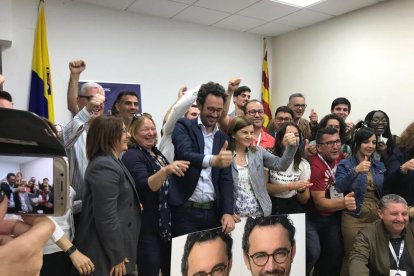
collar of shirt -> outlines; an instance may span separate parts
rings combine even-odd
[[[209,135],[215,135],[215,134],[219,129],[217,123],[215,126],[212,132],[211,133],[207,132],[207,130],[205,126],[203,124],[200,117],[198,117],[197,120],[197,122],[202,131],[202,132],[204,136]]]

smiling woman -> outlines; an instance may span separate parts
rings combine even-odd
[[[382,195],[385,167],[383,163],[373,158],[377,143],[377,136],[372,128],[362,127],[356,130],[352,144],[353,156],[343,160],[339,164],[335,175],[336,181],[335,185],[337,190],[345,194],[350,192],[354,192],[356,204],[356,210],[352,212],[342,212],[342,217],[341,228],[344,241],[345,254],[342,268],[341,275],[347,275],[349,254],[352,248],[353,242],[356,235],[359,231],[379,218],[377,211],[380,199]],[[356,127],[360,127],[363,124],[360,122]]]
[[[138,275],[158,276],[161,268],[162,275],[169,275],[170,267],[171,229],[171,212],[167,203],[168,193],[168,188],[172,179],[169,175],[174,174],[178,176],[183,176],[189,165],[189,161],[175,161],[170,164],[163,154],[156,148],[157,138],[157,131],[151,115],[147,113],[143,113],[134,115],[129,128],[131,135],[129,148],[123,156],[122,160],[134,179],[137,190],[143,205],[143,228],[139,236],[138,259]]]
[[[141,220],[140,201],[134,185],[134,181],[128,171],[123,165],[119,159],[121,152],[127,149],[127,143],[129,135],[121,119],[113,116],[101,116],[96,118],[91,122],[86,141],[86,148],[89,164],[85,173],[85,182],[81,220],[75,242],[78,248],[88,256],[96,266],[95,275],[124,275],[131,272],[135,269],[136,251]]]

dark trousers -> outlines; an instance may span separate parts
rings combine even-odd
[[[43,255],[43,265],[40,272],[40,276],[54,276],[58,275],[62,276],[69,275],[73,267],[74,270],[74,268],[68,255],[61,251],[55,253]]]
[[[341,264],[343,255],[343,244],[341,232],[341,224],[340,215],[338,214],[327,216],[314,215],[306,214],[306,275],[309,275],[313,267],[314,269],[313,275],[318,276],[338,276],[340,273]]]
[[[207,210],[202,209],[190,208],[182,206],[172,208],[172,219],[173,235],[174,237],[194,232],[213,228],[221,226],[220,219],[217,213],[216,208],[212,208]]]
[[[138,275],[153,276],[159,276],[160,269],[163,276],[170,276],[171,249],[171,242],[166,242],[161,239],[158,233],[141,233],[139,238],[138,249],[138,258],[137,262],[138,268]]]

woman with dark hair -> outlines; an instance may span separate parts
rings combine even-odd
[[[267,190],[270,195],[272,203],[272,215],[279,214],[304,213],[304,211],[302,207],[310,198],[309,186],[313,185],[309,182],[311,171],[309,162],[303,158],[303,151],[300,146],[294,155],[294,159],[286,170],[269,170],[269,180],[267,184]],[[299,139],[299,144],[302,144],[301,132],[298,126],[293,121],[282,125],[276,135],[275,147],[273,153],[276,156],[282,157],[287,147],[287,142],[284,138],[286,134],[291,133]]]
[[[374,154],[374,159],[378,160],[386,164],[389,158],[392,154],[396,143],[397,137],[391,134],[390,125],[390,121],[388,115],[384,111],[380,110],[373,110],[367,114],[364,120],[367,126],[374,129],[375,133],[377,137],[377,146],[376,150]]]
[[[403,131],[395,149],[388,162],[387,167],[386,177],[384,185],[384,189],[386,193],[391,193],[400,195],[406,200],[409,206],[409,214],[411,218],[414,218],[414,121]]]
[[[157,138],[157,131],[151,115],[146,113],[141,114],[135,114],[129,127],[131,135],[128,149],[121,159],[128,169],[134,179],[137,190],[143,205],[143,216],[141,232],[139,236],[138,259],[138,274],[148,276],[158,276],[161,268],[162,275],[170,275],[171,225],[171,215],[169,207],[167,203],[169,185],[172,180],[171,175],[183,176],[189,165],[189,161],[175,161],[170,164],[162,153],[156,148]]]
[[[261,217],[271,215],[272,204],[266,189],[264,171],[265,167],[270,169],[279,170],[286,170],[292,162],[299,143],[298,142],[299,138],[291,133],[285,134],[286,146],[286,150],[282,157],[275,156],[259,146],[252,146],[252,141],[254,129],[252,121],[244,116],[240,116],[234,118],[229,127],[228,134],[230,138],[230,147],[234,156],[232,164],[232,171],[234,186],[234,199],[235,201],[234,216],[236,223],[240,217]]]
[[[352,150],[353,156],[347,158],[341,161],[338,165],[335,176],[335,187],[339,193],[347,194],[352,191],[355,197],[356,207],[355,211],[349,212],[343,211],[342,214],[341,228],[344,241],[345,254],[342,268],[341,275],[348,275],[348,262],[349,254],[352,248],[353,241],[358,231],[379,218],[377,211],[379,202],[383,192],[383,186],[385,167],[383,163],[372,158],[377,146],[377,136],[373,129],[365,127],[361,127],[363,123],[359,121],[352,143]]]
[[[350,156],[352,153],[350,146],[346,144],[345,143],[347,133],[346,132],[346,128],[347,126],[343,118],[336,114],[328,114],[322,118],[318,125],[318,129],[329,127],[336,129],[338,132],[342,143],[341,147],[341,151],[344,155],[346,157]],[[310,143],[313,144],[317,142],[313,141]]]
[[[131,273],[135,270],[135,264],[141,214],[140,203],[133,179],[128,171],[119,159],[120,154],[127,149],[128,140],[130,136],[121,119],[113,116],[101,116],[92,120],[88,132],[86,142],[86,148],[89,164],[86,170],[84,179],[85,183],[83,199],[82,214],[78,232],[75,241],[80,250],[88,256],[96,266],[94,275],[123,275]]]

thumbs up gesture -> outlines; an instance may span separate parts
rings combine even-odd
[[[345,194],[344,201],[345,209],[349,211],[353,211],[356,210],[356,204],[354,192],[351,192],[346,195]]]
[[[316,125],[318,122],[318,116],[314,109],[311,109],[311,112],[309,117],[310,121],[310,122],[312,125]]]
[[[287,145],[294,146],[295,146],[299,144],[299,137],[296,137],[296,135],[290,132],[285,134],[283,139],[289,144]]]
[[[355,168],[355,172],[358,173],[368,173],[370,169],[371,165],[371,163],[368,158],[368,156],[364,156],[364,160],[359,163]]]
[[[224,168],[230,166],[230,165],[232,161],[232,152],[228,150],[227,149],[228,145],[228,141],[225,141],[218,155],[213,155],[213,156],[211,160],[211,165],[214,167]]]

